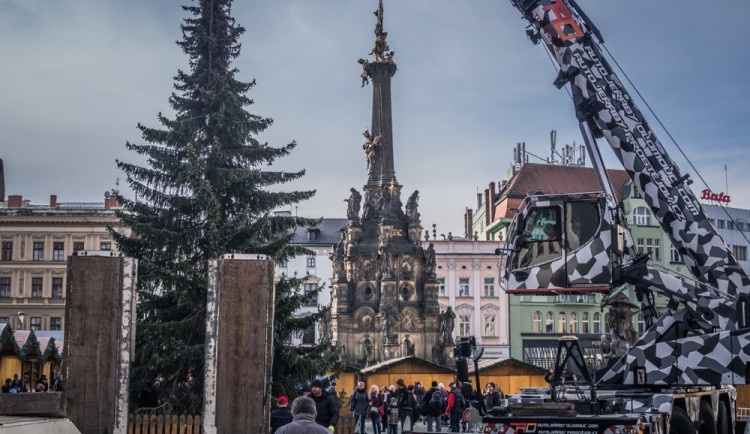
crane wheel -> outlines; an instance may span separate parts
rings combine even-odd
[[[687,434],[696,433],[695,428],[687,413],[684,409],[677,407],[673,407],[670,419],[670,423],[669,434]]]

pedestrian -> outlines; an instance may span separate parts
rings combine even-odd
[[[4,385],[3,385],[1,389],[2,393],[10,393],[10,390],[13,389],[12,384],[12,380],[9,378],[7,378]]]
[[[380,391],[380,396],[382,400],[383,404],[383,412],[381,412],[381,432],[384,433],[387,431],[387,419],[385,416],[387,412],[388,403],[389,403],[388,395],[390,391],[388,386],[384,386]]]
[[[407,417],[411,414],[410,401],[410,394],[406,386],[404,378],[400,378],[395,382],[398,387],[394,392],[392,396],[397,399],[397,403],[401,425],[401,430],[404,431],[404,424]]]
[[[339,420],[339,413],[338,404],[336,400],[328,394],[323,391],[323,384],[321,380],[316,379],[311,382],[311,396],[310,396],[316,405],[316,413],[315,420],[318,424],[327,428],[333,432]]]
[[[398,434],[398,425],[400,420],[399,413],[397,398],[393,397],[390,401],[388,412],[388,434]]]
[[[368,405],[368,411],[373,427],[373,434],[381,434],[382,431],[381,426],[381,418],[384,414],[383,404],[384,404],[382,397],[379,392],[380,392],[378,386],[372,385],[370,389],[370,395]]]
[[[486,392],[484,396],[485,410],[489,411],[496,406],[500,405],[503,398],[501,393],[494,382],[489,382],[486,387]]]
[[[19,393],[23,392],[27,392],[25,384],[23,380],[21,380],[18,373],[17,372],[14,376],[11,386],[16,389],[17,392]]]
[[[464,409],[466,408],[466,404],[460,390],[457,387],[455,382],[451,382],[449,385],[450,391],[448,398],[448,402],[446,410],[446,414],[449,418],[450,430],[452,432],[460,432],[460,424]]]
[[[360,433],[365,434],[366,419],[368,414],[368,410],[369,396],[365,387],[365,383],[360,380],[350,399],[349,411],[354,415],[355,421],[355,433],[357,426],[360,426]]]
[[[430,389],[425,393],[421,410],[422,414],[426,416],[427,432],[441,432],[441,416],[445,409],[445,400],[440,390],[436,381],[432,381]],[[435,427],[435,431],[433,431],[433,423]]]
[[[292,422],[293,416],[291,412],[288,407],[288,398],[285,396],[280,396],[277,400],[277,408],[272,411],[270,417],[271,433],[274,434],[279,428]]]
[[[276,434],[332,434],[329,430],[324,427],[317,424],[315,420],[316,414],[316,404],[314,400],[308,397],[300,396],[295,399],[292,404],[291,411],[293,418],[292,422],[285,425],[279,428]],[[322,394],[327,397],[327,394]]]
[[[421,416],[423,424],[426,422],[424,416],[426,415],[421,412],[422,406],[422,402],[423,402],[426,391],[421,381],[416,381],[414,386],[415,386],[414,394],[416,399],[416,403],[417,413],[416,418]]]
[[[60,392],[64,391],[64,389],[62,383],[63,379],[63,375],[62,373],[58,373],[55,377],[50,390],[52,392]]]
[[[333,396],[336,399],[338,399],[336,388],[337,383],[335,379],[331,381],[331,384],[327,391],[328,394]]]
[[[42,391],[47,392],[45,391],[49,391],[49,384],[46,375],[43,374],[39,379],[36,386],[36,390],[37,392]]]

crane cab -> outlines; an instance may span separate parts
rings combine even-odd
[[[510,244],[503,279],[507,293],[536,294],[591,292],[606,292],[610,290],[612,274],[612,226],[608,219],[606,197],[602,194],[588,194],[544,196],[540,195],[528,196],[522,204],[509,231]]]

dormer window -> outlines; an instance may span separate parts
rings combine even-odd
[[[310,229],[308,229],[308,241],[314,241],[319,240],[320,236],[320,229],[314,228]]]

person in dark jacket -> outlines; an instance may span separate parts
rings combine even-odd
[[[317,415],[314,419],[318,424],[327,428],[332,432],[334,431],[339,419],[339,415],[338,402],[331,396],[323,391],[323,384],[321,380],[316,379],[311,382],[311,397],[315,403]]]
[[[360,430],[361,434],[365,434],[365,427],[368,410],[368,405],[369,397],[364,382],[360,381],[353,393],[350,402],[350,412],[355,416],[355,433],[356,431],[356,426],[360,426]]]
[[[397,406],[399,411],[401,430],[403,430],[406,417],[411,415],[410,394],[403,378],[399,378],[396,383],[397,388],[393,394],[388,397],[391,398],[396,398],[397,402]]]
[[[316,404],[314,400],[308,397],[300,396],[293,401],[291,411],[293,418],[292,422],[279,428],[276,434],[332,434],[329,430],[317,424],[315,420],[316,410]],[[322,395],[328,397],[328,393],[322,393]]]
[[[270,420],[271,429],[271,433],[273,434],[281,427],[292,422],[293,417],[291,412],[288,408],[288,398],[285,396],[280,396],[277,401],[278,408],[274,409],[271,413]]]
[[[451,382],[449,386],[451,390],[448,397],[448,402],[446,412],[449,417],[450,423],[450,432],[460,432],[460,426],[459,426],[465,407],[465,402],[462,394],[459,388],[458,389],[455,382]]]
[[[485,405],[485,409],[488,411],[495,407],[501,405],[502,393],[497,387],[495,383],[489,382],[486,388],[486,392],[484,396]]]
[[[433,432],[433,423],[436,425],[435,432],[441,432],[441,416],[443,413],[443,408],[432,408],[430,404],[434,393],[442,394],[438,387],[437,381],[432,381],[431,388],[427,390],[423,398],[422,406],[421,408],[422,414],[426,416],[427,432]]]

